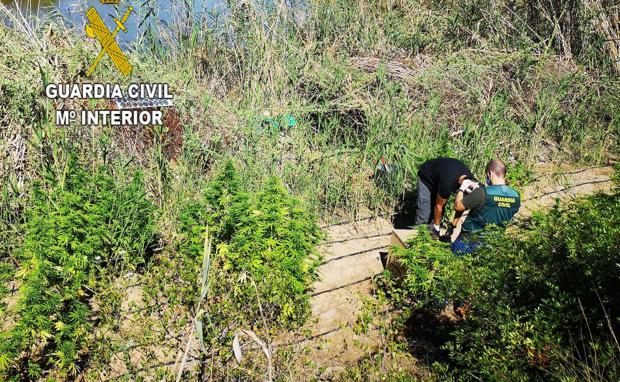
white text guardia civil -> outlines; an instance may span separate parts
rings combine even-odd
[[[45,94],[47,98],[54,99],[118,99],[122,98],[145,99],[171,99],[173,98],[169,91],[168,84],[162,83],[133,83],[128,86],[125,93],[120,84],[84,83],[78,84],[60,83],[58,84],[48,84],[45,89]]]

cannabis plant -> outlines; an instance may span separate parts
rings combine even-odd
[[[59,375],[76,375],[87,354],[94,324],[94,315],[89,301],[100,285],[99,275],[104,267],[107,273],[117,274],[126,269],[133,269],[144,261],[144,252],[154,233],[153,215],[154,207],[146,198],[140,176],[136,175],[125,184],[117,181],[111,172],[105,169],[88,170],[73,160],[60,180],[46,180],[36,183],[33,188],[31,203],[24,226],[24,240],[16,255],[20,265],[16,275],[20,287],[16,304],[9,313],[14,321],[2,335],[0,343],[0,375],[13,379],[20,375],[33,379],[41,377],[44,372],[53,372]]]

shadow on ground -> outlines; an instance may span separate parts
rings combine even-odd
[[[393,225],[395,229],[407,229],[413,227],[415,224],[415,219],[417,210],[416,205],[417,194],[417,190],[413,191],[407,191],[401,198],[400,203],[396,207],[393,214]]]
[[[441,348],[450,340],[450,334],[457,324],[446,316],[437,314],[424,309],[420,309],[412,312],[410,317],[406,321],[403,333],[407,341],[409,350],[414,357],[424,364],[429,367],[435,362],[444,362],[448,361],[448,355],[447,351]]]

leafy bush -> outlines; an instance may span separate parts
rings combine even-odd
[[[93,325],[89,298],[97,288],[101,271],[118,274],[121,270],[134,268],[144,261],[145,250],[154,233],[153,216],[154,206],[146,199],[140,176],[136,175],[127,185],[116,182],[112,174],[102,168],[92,172],[71,161],[63,181],[45,181],[36,184],[23,228],[24,240],[16,255],[20,263],[16,274],[19,287],[18,300],[10,312],[14,321],[1,335],[0,348],[0,374],[11,379],[24,378],[35,379],[41,377],[43,372],[53,370],[60,375],[77,375],[81,357],[85,356]]]
[[[591,354],[584,354],[583,349],[592,349],[610,343],[611,337],[619,327],[617,307],[620,300],[615,290],[620,286],[620,274],[617,264],[617,249],[620,244],[619,218],[617,212],[620,205],[620,195],[611,196],[600,194],[562,208],[559,204],[548,214],[538,216],[532,225],[515,238],[498,233],[488,238],[488,246],[470,258],[463,259],[469,272],[462,272],[454,277],[456,284],[452,289],[471,302],[471,315],[455,334],[455,341],[448,347],[455,364],[481,371],[480,375],[487,378],[527,379],[562,374],[568,358],[589,363]],[[618,376],[617,360],[611,358],[603,359],[600,353],[598,362],[603,376]]]
[[[217,308],[212,309],[211,322],[230,326],[230,322],[253,325],[263,318],[282,327],[291,327],[304,322],[309,311],[307,291],[315,278],[320,259],[315,247],[323,236],[312,215],[308,212],[300,201],[290,196],[278,179],[272,178],[257,192],[251,194],[242,188],[234,166],[228,161],[223,169],[208,185],[201,201],[187,208],[181,218],[181,229],[184,238],[180,244],[180,251],[194,258],[198,265],[203,250],[205,229],[207,225],[216,245],[217,253],[214,274],[210,275],[210,294],[217,300]]]
[[[451,252],[448,244],[431,239],[429,230],[420,230],[418,234],[407,241],[407,247],[394,247],[393,251],[401,266],[408,271],[401,280],[394,278],[387,270],[378,281],[388,293],[394,304],[402,308],[433,306],[437,303],[442,303],[447,296],[446,291],[440,288],[446,281],[440,279],[446,275],[441,270],[454,260],[454,256]]]
[[[316,269],[321,262],[315,247],[322,235],[312,216],[308,214],[299,201],[289,196],[282,184],[275,178],[270,178],[264,188],[251,200],[251,209],[240,215],[239,227],[232,239],[226,254],[224,266],[240,272],[247,272],[248,276],[259,283],[258,291],[281,325],[287,326],[303,322],[308,312],[308,297],[306,293],[316,276]]]
[[[174,245],[156,258],[149,272],[154,276],[145,281],[144,294],[157,305],[173,306],[184,313],[180,315],[164,310],[162,320],[175,319],[181,327],[186,327],[188,315],[193,324],[205,361],[200,365],[211,366],[214,379],[253,379],[257,376],[244,368],[229,368],[232,359],[231,343],[238,330],[251,330],[269,342],[272,335],[282,329],[294,328],[304,323],[310,312],[308,291],[316,275],[321,259],[315,247],[322,238],[322,233],[313,216],[298,199],[291,197],[277,178],[269,178],[252,193],[242,184],[232,162],[227,162],[219,173],[208,182],[200,198],[181,207]]]
[[[530,225],[510,234],[490,228],[485,234],[483,245],[471,256],[447,258],[446,253],[420,238],[412,242],[412,248],[400,251],[403,261],[411,269],[398,296],[415,300],[431,309],[437,309],[447,294],[453,301],[463,301],[468,308],[466,318],[451,331],[452,339],[444,346],[451,358],[445,373],[462,380],[491,380],[572,379],[616,380],[620,374],[620,352],[614,339],[620,325],[619,303],[620,271],[618,267],[618,249],[620,245],[620,194],[611,195],[599,194],[578,200],[566,206],[556,205],[548,214],[538,214]]]

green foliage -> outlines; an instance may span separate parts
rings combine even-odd
[[[513,165],[509,165],[507,168],[507,173],[506,177],[507,183],[521,193],[522,188],[529,184],[533,179],[533,175],[532,171],[525,166],[522,162],[518,162]]]
[[[132,129],[67,127],[57,128],[49,121],[56,104],[43,98],[38,83],[75,82],[94,57],[92,45],[52,18],[12,18],[2,10],[2,18],[14,21],[0,28],[0,178],[0,282],[1,312],[12,303],[8,287],[22,287],[27,273],[15,281],[15,269],[27,270],[33,256],[21,250],[22,236],[32,231],[23,247],[34,247],[47,258],[80,274],[77,282],[55,267],[41,269],[58,288],[36,289],[41,295],[65,292],[70,296],[80,289],[73,283],[90,282],[102,273],[118,274],[123,267],[136,267],[151,226],[134,217],[145,207],[125,196],[100,208],[116,210],[104,230],[94,224],[108,216],[70,191],[73,202],[60,202],[62,185],[43,184],[41,189],[49,200],[29,194],[36,169],[63,170],[65,156],[77,154],[86,166],[128,156],[144,170],[144,180],[160,204],[164,252],[144,282],[144,292],[155,304],[144,308],[165,326],[185,313],[205,310],[204,329],[206,338],[221,347],[233,326],[261,326],[261,316],[283,328],[301,323],[307,313],[307,291],[318,261],[313,247],[320,235],[309,210],[319,212],[323,220],[340,220],[369,210],[378,214],[391,212],[400,196],[412,189],[419,164],[441,154],[463,158],[477,176],[491,157],[518,164],[508,170],[511,183],[518,187],[528,182],[531,164],[558,160],[596,164],[619,153],[620,93],[605,44],[607,38],[591,26],[592,18],[601,16],[578,1],[540,2],[475,0],[426,2],[415,0],[330,0],[308,2],[299,8],[278,5],[286,2],[228,2],[230,13],[204,18],[183,17],[166,24],[172,38],[157,33],[158,23],[146,21],[130,60],[143,82],[166,82],[175,90],[176,110],[185,131],[183,153],[172,163],[162,153],[168,129],[161,127],[136,135]],[[415,249],[401,254],[414,271],[402,285],[392,280],[401,305],[426,305],[471,288],[468,259],[452,260],[444,246],[420,237]],[[85,344],[67,334],[73,349],[33,334],[42,347],[24,345],[23,352],[0,360],[0,367],[24,370],[27,352],[36,353],[27,369],[32,375],[45,374],[53,360],[69,365],[76,354],[86,357]],[[78,212],[67,215],[76,228],[53,237],[35,227],[35,219],[28,216],[28,232],[13,227],[30,213],[29,197],[49,209],[33,210],[42,225],[59,216],[48,212],[63,206]],[[196,297],[207,225],[215,241],[207,304]],[[241,157],[236,172],[230,162],[201,195],[196,186],[217,158]],[[276,131],[258,125],[266,112],[272,116],[293,114],[299,124]],[[89,289],[83,296],[58,302],[50,297],[49,302],[79,313],[83,303],[90,318]],[[393,171],[381,178],[372,173],[378,158],[384,157]],[[115,314],[121,293],[108,294],[114,302],[102,307],[98,317]],[[111,64],[98,67],[98,82],[119,75]],[[102,257],[94,268],[84,265],[79,256],[93,257]],[[49,254],[55,243],[67,251],[67,258]],[[77,322],[63,321],[73,334],[85,331]],[[614,10],[611,0],[600,1],[610,17]],[[17,349],[15,340],[0,344],[1,349]],[[162,8],[154,5],[146,17],[156,17]],[[191,11],[191,3],[174,3],[181,10]],[[369,314],[361,320],[359,331],[369,326]],[[69,99],[64,106],[73,108],[83,105]],[[92,232],[89,241],[71,239]],[[185,187],[173,196],[175,181]],[[173,329],[186,330],[181,319]],[[14,327],[11,312],[5,326]],[[484,358],[491,364],[494,352]],[[125,352],[128,369],[132,358]],[[503,374],[517,379],[522,374]]]
[[[80,359],[86,355],[93,328],[92,309],[89,304],[89,297],[98,289],[100,273],[118,273],[144,263],[144,253],[153,236],[153,205],[146,199],[140,176],[136,175],[126,184],[119,183],[111,173],[104,169],[88,170],[71,161],[61,182],[48,180],[35,185],[31,202],[23,228],[24,240],[16,255],[20,265],[16,274],[19,287],[17,303],[10,311],[14,321],[0,337],[0,374],[7,377],[27,373],[29,378],[35,379],[52,370],[63,375],[76,375],[79,370]]]
[[[616,187],[620,187],[620,162],[616,163],[613,167],[614,168],[614,172],[611,178],[613,182]]]
[[[266,306],[266,310],[284,326],[290,326],[304,322],[309,310],[307,292],[312,281],[316,279],[316,270],[321,261],[315,248],[322,235],[314,219],[297,199],[291,197],[277,178],[270,178],[264,188],[252,198],[249,207],[246,205],[236,206],[244,209],[232,208],[231,212],[240,217],[237,230],[231,239],[229,247],[221,253],[225,256],[224,269],[229,268],[236,273],[247,273],[248,277],[258,284],[258,292]],[[247,289],[243,294],[249,296]]]
[[[230,344],[236,332],[242,329],[252,330],[269,342],[272,335],[281,330],[295,328],[304,323],[310,311],[308,292],[315,277],[321,258],[315,247],[323,236],[313,216],[299,200],[291,196],[278,179],[270,177],[251,194],[246,184],[242,184],[232,161],[227,161],[205,186],[197,199],[192,201],[185,200],[179,210],[178,221],[171,246],[155,259],[144,285],[145,301],[152,305],[153,312],[162,315],[161,323],[166,332],[172,326],[177,330],[188,326],[188,318],[192,318],[205,361],[204,365],[211,368],[215,379],[233,376],[248,377],[248,371],[242,368],[230,369],[227,364],[232,356]],[[157,309],[162,304],[177,307],[177,311]],[[262,367],[263,359],[254,366]]]
[[[364,359],[353,367],[348,368],[335,377],[333,380],[339,382],[417,382],[431,380],[430,378],[423,378],[413,373],[402,366],[403,362],[412,361],[402,357],[397,357],[390,355],[381,354],[368,358]]]
[[[181,217],[181,228],[185,238],[181,244],[180,251],[198,259],[202,249],[205,228],[207,224],[217,249],[217,264],[211,288],[219,303],[212,311],[212,320],[225,323],[234,318],[239,326],[243,323],[254,325],[262,319],[283,327],[291,327],[304,322],[309,311],[307,292],[316,276],[316,270],[321,261],[315,247],[323,236],[313,217],[300,201],[290,196],[279,180],[272,178],[257,192],[250,194],[241,187],[234,165],[229,161],[207,186],[203,199],[188,208]]]
[[[404,251],[422,259],[407,263],[412,272],[423,284],[405,284],[404,294],[417,298],[422,290],[426,295],[440,299],[443,292],[456,301],[465,302],[469,309],[465,320],[452,330],[452,339],[445,347],[450,357],[449,374],[461,380],[485,380],[580,379],[588,377],[594,380],[616,380],[620,374],[618,349],[613,339],[620,326],[617,309],[620,297],[616,292],[620,286],[620,270],[618,266],[618,249],[620,245],[620,195],[597,194],[563,206],[557,205],[550,213],[537,215],[531,225],[512,234],[491,230],[484,235],[484,244],[471,256],[455,257],[441,266],[431,265],[421,253],[434,252],[423,241],[418,248]],[[436,308],[432,300],[422,300],[428,308]],[[423,286],[430,285],[431,291]]]
[[[443,302],[447,295],[447,290],[441,290],[441,286],[447,281],[442,279],[446,275],[441,271],[455,260],[448,244],[432,239],[428,230],[421,229],[414,237],[407,241],[407,247],[392,247],[393,252],[398,262],[408,273],[401,279],[395,279],[393,275],[386,271],[380,281],[382,287],[388,291],[393,303],[403,308],[420,307]]]
[[[5,213],[7,214],[0,219],[0,320],[4,319],[7,306],[6,299],[10,291],[9,287],[14,278],[16,264],[13,260],[12,254],[20,243],[19,226],[19,218],[17,210],[4,209],[0,206],[0,214]]]
[[[204,194],[204,202],[207,207],[209,224],[219,242],[227,242],[231,240],[237,228],[240,224],[241,214],[249,208],[249,199],[247,194],[242,191],[239,176],[231,160],[227,160],[223,169],[208,185]]]

